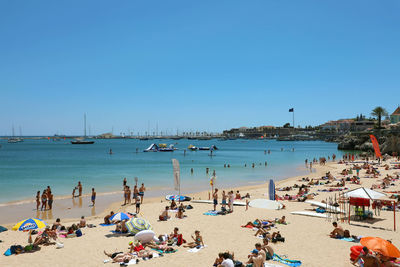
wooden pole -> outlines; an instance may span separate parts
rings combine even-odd
[[[348,218],[348,222],[350,225],[350,213],[351,205],[349,200],[349,205]]]
[[[396,208],[395,201],[393,201],[393,205],[394,217],[394,231],[396,231]]]

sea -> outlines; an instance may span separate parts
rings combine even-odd
[[[241,139],[233,140],[192,140],[182,139],[178,140],[164,139],[147,140],[129,139],[97,139],[93,145],[72,145],[69,139],[57,141],[44,139],[25,139],[24,142],[8,144],[6,140],[0,140],[0,203],[4,205],[34,199],[36,192],[42,191],[49,185],[55,197],[60,196],[71,196],[73,189],[80,180],[83,185],[83,193],[88,195],[93,187],[98,193],[115,192],[121,192],[123,179],[127,177],[128,185],[134,185],[136,176],[139,185],[143,182],[148,190],[159,190],[173,194],[177,194],[174,187],[172,159],[178,159],[180,166],[181,192],[196,192],[206,190],[210,187],[210,179],[214,169],[216,174],[215,187],[234,187],[265,183],[270,179],[277,180],[299,175],[306,175],[311,172],[304,164],[305,159],[312,160],[313,158],[326,157],[336,154],[340,158],[343,152],[337,150],[337,144],[320,141],[298,141],[250,140]],[[142,152],[153,143],[171,145],[178,149],[171,152]],[[189,145],[204,147],[216,146],[217,150],[211,151],[192,151],[188,149]],[[209,168],[208,174],[205,168]]]

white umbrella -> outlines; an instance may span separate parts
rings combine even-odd
[[[344,194],[346,198],[347,197],[351,197],[360,198],[370,199],[372,200],[379,199],[386,196],[385,194],[377,191],[372,190],[367,188],[362,187],[360,188],[349,191]]]

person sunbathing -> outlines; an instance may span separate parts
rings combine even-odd
[[[177,242],[175,243],[179,246],[183,244],[183,243],[187,243],[186,242],[185,238],[184,240],[182,234],[179,233],[179,228],[177,227],[175,227],[173,231],[174,232],[169,235],[169,240],[173,240],[173,242],[171,243]]]
[[[111,210],[110,214],[104,217],[104,224],[108,225],[111,224],[112,224],[110,220],[110,216],[111,218],[114,214],[113,210],[112,212]]]
[[[177,205],[174,199],[172,199],[172,201],[170,205],[170,209],[173,210],[177,209]]]
[[[167,242],[164,241],[159,243],[160,244],[155,243],[152,239],[152,241],[146,244],[145,243],[145,247],[147,247],[158,250],[158,251],[167,252],[172,252],[176,250],[171,246],[168,246]]]
[[[284,216],[282,216],[281,219],[275,219],[275,222],[281,224],[287,224],[286,221],[286,217]]]
[[[369,249],[368,248],[364,246],[358,257],[351,263],[356,266],[356,263],[359,262],[360,259],[362,259],[364,263],[363,264],[362,266],[367,267],[379,267],[380,265],[379,261],[377,257],[369,253]]]
[[[152,258],[154,252],[146,250],[143,246],[140,241],[138,241],[134,244],[132,241],[129,243],[130,249],[130,253],[136,252],[138,257],[145,258]]]
[[[105,251],[104,250],[104,254],[112,259],[113,262],[122,263],[129,263],[132,259],[136,259],[136,264],[139,261],[135,255],[131,255],[133,254],[127,252],[125,253],[122,252],[108,253]]]
[[[203,240],[201,235],[200,237],[200,232],[201,231],[197,230],[195,232],[195,237],[191,236],[194,241],[195,242],[190,242],[187,244],[183,246],[186,247],[193,248],[203,246],[204,248],[204,245]]]
[[[184,217],[184,209],[180,207],[179,206],[177,214],[175,216],[180,219],[183,219]]]
[[[263,220],[255,219],[254,222],[248,222],[243,226],[245,227],[250,226],[254,228],[270,228],[268,227],[273,226],[273,221],[265,220]]]
[[[169,206],[166,206],[164,211],[163,211],[159,217],[159,220],[162,221],[168,221],[166,220],[170,219],[170,217],[168,213],[169,209]]]
[[[330,237],[333,238],[340,238],[344,237],[344,231],[342,227],[338,226],[337,222],[333,222],[332,224],[334,228],[334,230],[330,233]]]

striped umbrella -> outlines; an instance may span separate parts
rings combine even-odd
[[[17,231],[17,230],[20,231],[38,229],[43,228],[47,226],[47,222],[46,224],[43,220],[35,218],[31,218],[21,221],[15,225],[12,229],[12,230]]]
[[[120,213],[117,213],[110,217],[110,221],[116,220],[118,221],[127,220],[131,218],[132,217],[127,214],[122,212],[118,212]]]
[[[130,232],[134,234],[135,234],[143,230],[152,230],[152,226],[144,219],[140,218],[133,218],[126,222],[126,226],[129,231]]]

